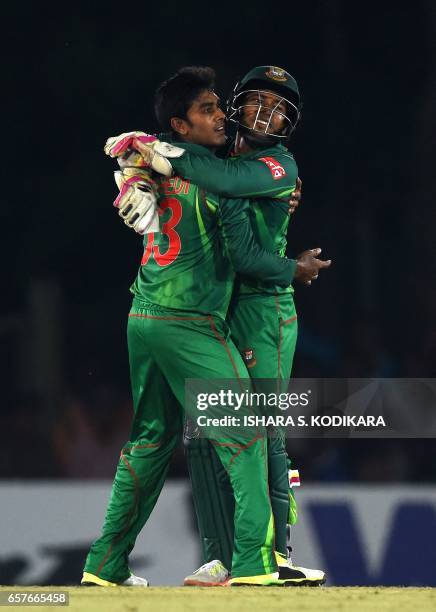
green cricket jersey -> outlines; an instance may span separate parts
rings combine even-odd
[[[137,299],[172,309],[218,315],[225,319],[232,291],[235,272],[254,278],[261,278],[266,285],[286,287],[291,283],[295,268],[295,261],[277,257],[259,246],[253,234],[248,216],[250,209],[249,200],[218,197],[201,189],[192,181],[177,176],[170,179],[161,179],[159,185],[160,231],[144,236],[144,252],[137,277],[131,289]],[[216,160],[214,154],[203,146],[178,142],[177,144],[200,160]]]
[[[280,256],[284,256],[287,242],[286,237],[289,220],[288,209],[288,201],[291,193],[295,190],[298,171],[294,158],[285,147],[279,144],[260,150],[256,150],[224,160],[212,156],[204,158],[189,152],[171,162],[176,172],[187,179],[191,180],[203,188],[224,196],[250,198],[250,218],[253,232],[259,245],[266,250]],[[254,293],[272,293],[293,292],[292,287],[275,287],[259,279],[249,278],[242,273],[239,294]]]

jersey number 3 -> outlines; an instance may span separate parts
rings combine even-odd
[[[141,265],[146,265],[153,254],[155,260],[158,265],[164,267],[174,262],[180,253],[181,247],[181,241],[180,236],[175,229],[182,217],[182,207],[180,201],[175,198],[166,198],[159,203],[159,215],[163,214],[168,207],[171,211],[171,217],[162,226],[162,234],[168,235],[168,249],[163,253],[160,252],[159,245],[154,244],[155,234],[151,233],[147,235],[147,242],[141,262]]]

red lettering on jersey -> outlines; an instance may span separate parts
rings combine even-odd
[[[162,181],[161,185],[166,196],[167,195],[177,195],[183,192],[185,195],[188,193],[190,184],[187,180],[183,179],[180,177],[175,177]]]
[[[174,262],[177,258],[181,249],[181,240],[180,236],[175,229],[182,217],[182,207],[180,202],[175,198],[166,198],[159,203],[159,215],[161,216],[166,209],[170,209],[171,214],[168,220],[162,224],[161,233],[168,236],[168,247],[166,252],[161,253],[158,245],[154,244],[154,232],[147,235],[147,241],[141,262],[141,266],[146,266],[152,254],[157,264],[162,267],[166,266]]]
[[[189,180],[185,179],[183,181],[183,194],[186,195],[188,194],[190,186],[190,184]]]
[[[167,180],[162,180],[160,184],[161,189],[163,189],[164,193],[164,194],[168,194],[170,191],[170,189],[172,194],[172,179],[165,179]]]
[[[182,217],[182,207],[180,202],[175,198],[167,198],[160,202],[160,207],[159,214],[161,215],[168,208],[171,210],[171,215],[167,222],[163,223],[162,228],[162,233],[168,236],[169,241],[167,250],[165,253],[161,253],[158,246],[153,246],[154,257],[159,266],[163,267],[172,263],[179,255],[181,248],[181,241],[180,236],[174,229],[180,221]]]
[[[141,266],[143,266],[147,264],[151,255],[153,251],[154,241],[154,232],[147,234],[147,242],[142,258],[141,262]]]
[[[283,166],[272,157],[264,157],[259,159],[259,161],[263,161],[269,168],[271,173],[274,180],[278,180],[286,176],[286,172]]]

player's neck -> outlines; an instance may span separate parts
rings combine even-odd
[[[236,155],[238,155],[250,152],[254,150],[251,146],[249,146],[245,140],[243,135],[239,132],[236,135],[234,147],[234,151]]]
[[[187,137],[179,135],[178,139],[180,142],[184,142],[190,144],[199,145],[197,146],[202,146],[207,149],[214,153],[215,153],[218,147],[216,146],[209,146],[203,143],[196,142],[195,137],[194,139],[188,136]]]

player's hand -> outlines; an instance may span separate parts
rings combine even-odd
[[[157,139],[153,141],[147,140],[147,138],[139,137],[140,138],[135,138],[132,144],[132,148],[139,152],[150,167],[156,172],[165,176],[169,177],[173,175],[173,169],[169,159],[181,157],[185,152],[185,150],[181,148],[165,142],[162,142]]]
[[[136,157],[134,163],[135,167],[150,167],[158,173],[168,177],[172,176],[173,170],[169,159],[182,156],[186,152],[182,148],[160,141],[154,136],[140,132],[129,132],[108,139],[104,148],[105,153],[112,157],[125,157],[126,153],[130,154],[130,149],[140,153],[140,157]]]
[[[159,220],[156,191],[154,182],[146,171],[132,168],[126,168],[123,172],[119,171],[114,173],[115,180],[120,190],[120,192],[113,205],[118,209],[120,217],[123,219],[125,224],[141,235],[159,230]]]
[[[123,133],[117,136],[108,138],[104,147],[104,152],[111,157],[118,157],[123,155],[130,149],[134,148],[134,142],[143,139],[145,144],[146,142],[151,143],[157,140],[156,136],[149,135],[140,131],[133,131],[131,132]]]
[[[150,172],[151,170],[140,153],[130,148],[128,148],[125,152],[117,157],[117,162],[120,168],[123,170],[126,168],[147,168]]]
[[[290,215],[294,213],[296,209],[299,205],[301,201],[302,195],[302,182],[300,178],[296,178],[296,188],[292,193],[288,202],[289,206],[288,214]]]
[[[320,248],[306,250],[296,258],[297,264],[295,274],[295,279],[310,287],[313,280],[317,280],[320,269],[328,268],[332,264],[331,260],[322,260],[318,259],[322,249]]]

